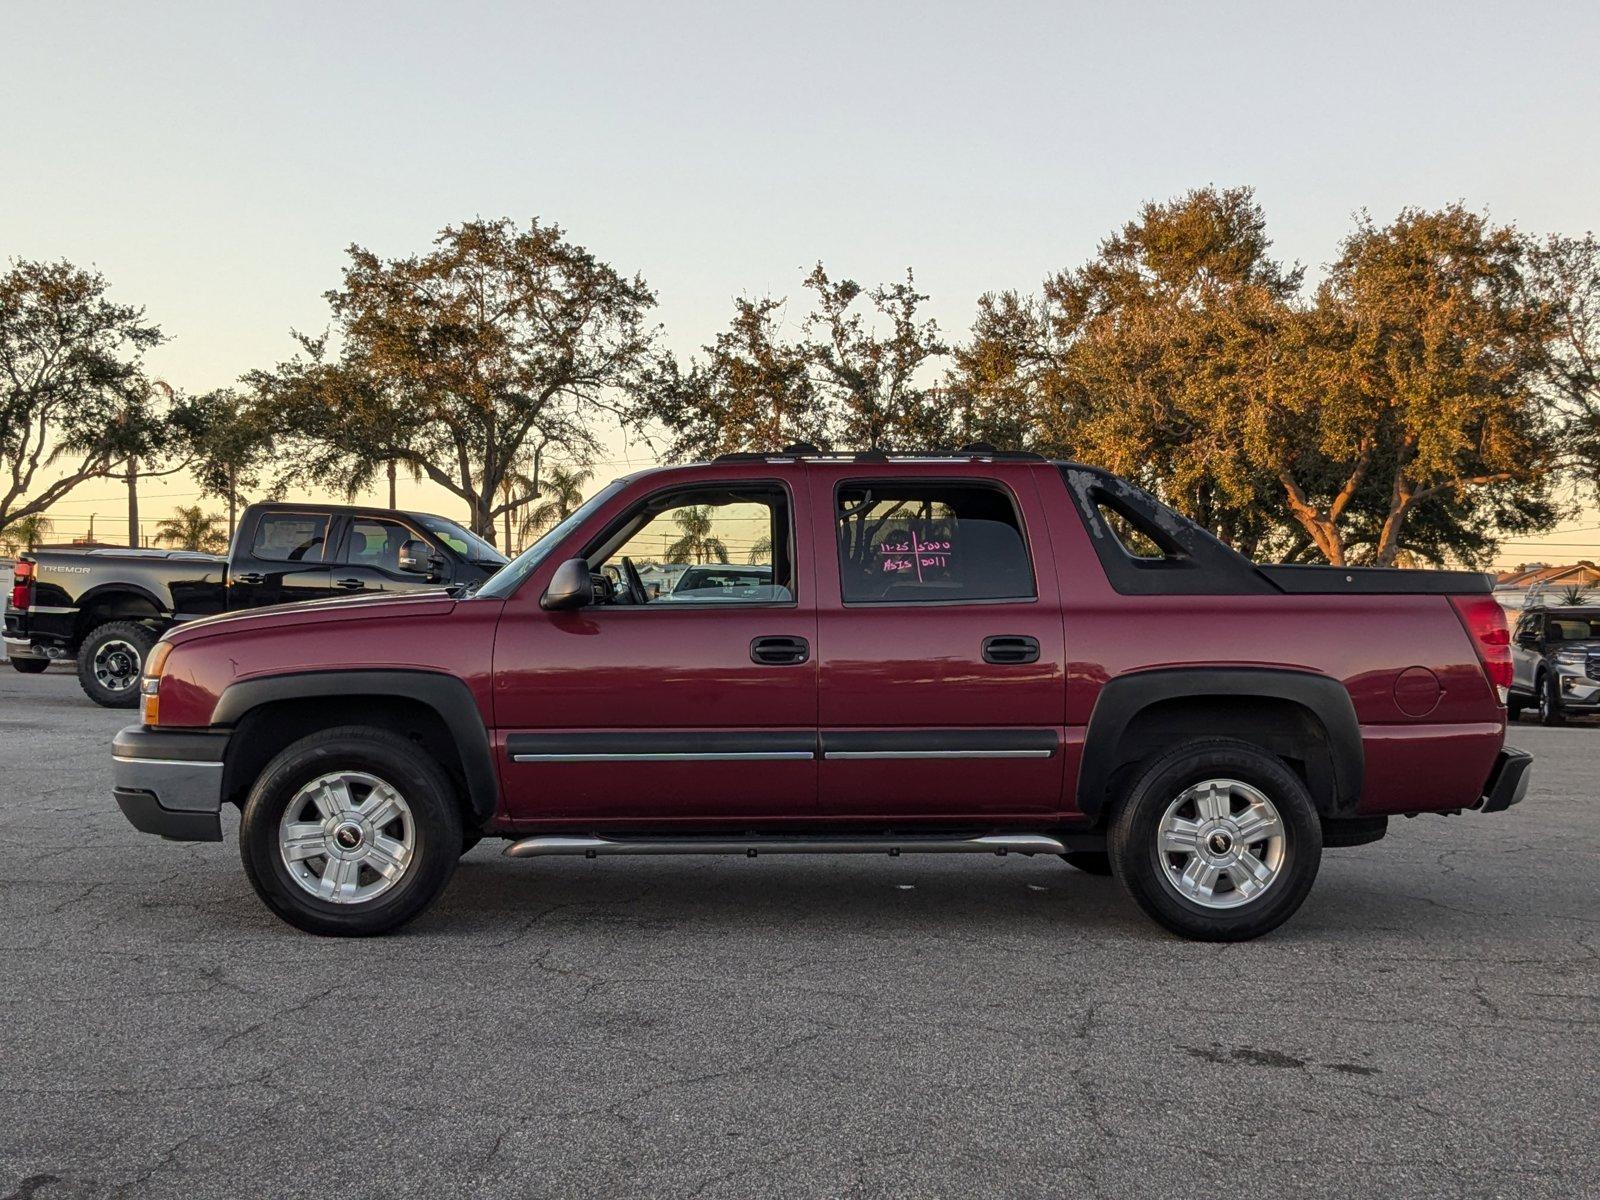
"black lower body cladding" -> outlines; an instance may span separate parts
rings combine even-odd
[[[113,795],[126,818],[138,829],[174,840],[220,841],[223,762],[228,742],[228,734],[196,731],[162,731],[135,725],[120,730],[113,743]]]

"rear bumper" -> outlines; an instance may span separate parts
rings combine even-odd
[[[221,841],[219,810],[222,802],[223,759],[229,738],[226,733],[162,731],[135,725],[120,730],[113,743],[113,796],[127,819],[138,829],[177,841]]]
[[[1502,811],[1520,802],[1524,797],[1529,785],[1532,757],[1525,752],[1510,748],[1503,748],[1500,753],[1478,806],[1479,811],[1489,813]]]
[[[3,640],[6,658],[17,660],[49,660],[49,656],[42,650],[34,646],[29,638],[6,636]]]

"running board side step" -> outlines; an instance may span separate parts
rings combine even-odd
[[[580,855],[591,858],[603,855],[672,855],[705,854],[757,856],[761,854],[813,854],[928,853],[1063,854],[1068,846],[1056,837],[1037,834],[1007,834],[972,837],[904,836],[818,836],[808,837],[752,836],[740,838],[616,838],[547,835],[524,838],[509,845],[504,852],[507,857],[524,858],[551,855]]]

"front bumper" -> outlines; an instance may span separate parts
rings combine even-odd
[[[1502,748],[1478,806],[1479,812],[1490,813],[1502,811],[1520,802],[1524,797],[1529,786],[1532,757],[1525,752],[1511,748]]]
[[[1600,708],[1600,681],[1588,676],[1585,669],[1558,665],[1555,676],[1562,709],[1571,712],[1595,711]]]
[[[120,730],[113,742],[113,795],[125,816],[137,829],[176,841],[221,841],[220,814],[227,734],[201,731],[165,731],[134,725]]]

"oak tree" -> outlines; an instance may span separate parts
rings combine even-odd
[[[524,229],[505,219],[471,221],[442,230],[429,253],[389,261],[353,245],[341,288],[328,292],[336,336],[299,337],[300,353],[272,370],[250,376],[295,453],[283,478],[360,489],[391,461],[409,465],[465,502],[474,532],[494,541],[496,516],[520,509],[534,494],[504,495],[501,484],[540,445],[582,462],[598,449],[593,424],[605,412],[620,413],[651,358],[657,331],[646,322],[655,298],[641,278],[624,276],[569,239],[560,227],[534,220]]]
[[[161,434],[161,423],[150,419],[151,389],[141,367],[144,354],[163,340],[160,329],[145,320],[143,309],[111,301],[104,276],[63,262],[16,261],[0,279],[0,528],[44,511],[87,480],[107,477],[150,451]]]

